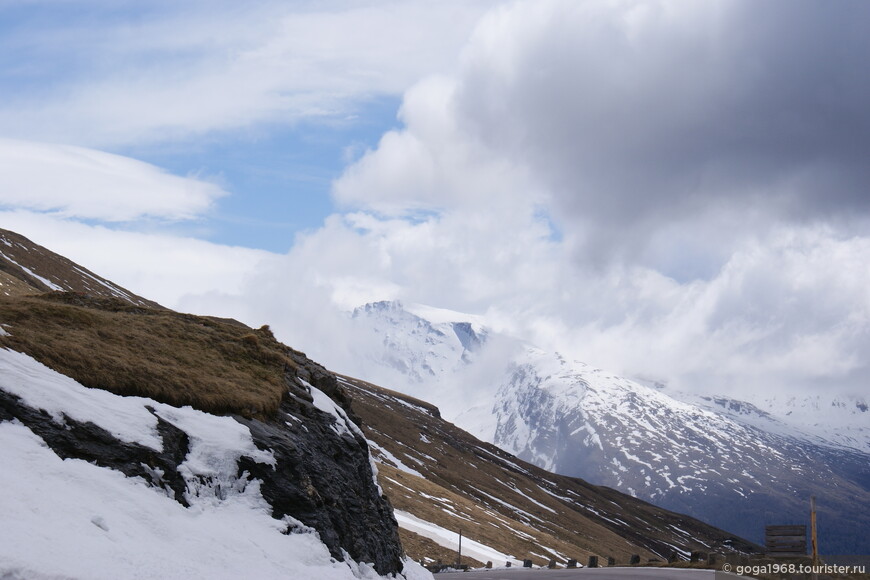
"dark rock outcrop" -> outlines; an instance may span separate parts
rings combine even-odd
[[[398,528],[387,499],[381,496],[373,480],[366,441],[360,436],[348,433],[338,436],[329,425],[330,417],[303,399],[288,398],[280,409],[278,422],[266,422],[236,417],[238,421],[248,426],[258,447],[271,450],[277,461],[276,469],[242,457],[239,469],[262,481],[261,492],[273,509],[273,517],[279,518],[287,514],[316,529],[333,556],[340,559],[344,550],[356,561],[372,562],[379,573],[384,574],[401,570],[402,552],[398,536]]]
[[[61,459],[80,459],[100,466],[117,470],[129,477],[141,477],[153,485],[164,488],[182,505],[188,505],[184,495],[186,485],[177,468],[184,461],[189,449],[189,441],[186,433],[159,417],[157,430],[163,441],[163,452],[134,443],[120,441],[104,429],[90,422],[80,422],[65,416],[62,422],[56,422],[47,412],[27,406],[17,396],[0,389],[0,422],[17,420],[41,438]]]
[[[351,409],[351,398],[332,373],[297,351],[291,351],[291,357],[298,366],[285,370],[287,391],[276,417],[268,422],[235,415],[236,420],[248,427],[258,448],[271,450],[277,462],[276,469],[243,457],[238,468],[262,481],[261,492],[273,509],[273,518],[288,515],[317,530],[333,557],[342,559],[342,549],[357,561],[374,563],[375,569],[382,574],[400,571],[402,554],[397,525],[388,499],[381,494],[374,480],[367,443],[361,432],[346,429],[337,423],[334,416],[317,408],[305,382],[327,394],[356,426],[362,422]]]

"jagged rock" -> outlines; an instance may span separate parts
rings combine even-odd
[[[279,518],[287,514],[316,529],[333,556],[340,559],[344,550],[356,561],[373,562],[378,573],[385,574],[401,570],[402,551],[398,536],[398,529],[388,500],[381,496],[373,480],[366,441],[360,436],[351,434],[336,435],[331,426],[331,417],[302,399],[288,397],[280,408],[277,420],[266,422],[239,417],[235,418],[250,429],[255,444],[262,449],[270,449],[277,461],[276,469],[243,458],[239,463],[240,473],[246,470],[254,477],[262,481],[261,492],[273,509],[273,517]]]

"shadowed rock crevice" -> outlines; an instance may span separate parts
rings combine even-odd
[[[244,458],[239,461],[239,473],[245,472],[262,481],[261,492],[272,507],[273,517],[280,518],[288,514],[316,530],[334,558],[343,559],[342,551],[346,551],[354,560],[373,563],[377,571],[382,574],[400,571],[402,552],[397,526],[389,501],[380,495],[373,478],[366,441],[358,435],[349,433],[339,435],[334,429],[333,416],[318,409],[312,404],[310,395],[303,388],[295,387],[288,391],[275,420],[267,422],[236,416],[236,420],[248,427],[258,448],[271,450],[277,462],[276,468]],[[310,384],[331,387],[332,392],[341,394],[340,400],[350,400],[331,374],[313,375]]]

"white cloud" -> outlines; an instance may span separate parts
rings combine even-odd
[[[138,294],[171,308],[182,308],[185,296],[220,292],[238,295],[246,286],[248,280],[262,263],[268,262],[275,255],[264,251],[223,245],[169,233],[126,231],[59,218],[53,215],[18,210],[0,212],[0,227],[20,233],[35,242]],[[205,314],[220,314],[216,312],[199,312]]]
[[[472,25],[492,1],[333,2],[320,4],[275,2],[164,4],[157,9],[126,7],[139,15],[94,8],[87,18],[71,15],[63,22],[45,22],[34,16],[31,26],[0,41],[0,46],[16,63],[27,81],[14,86],[0,107],[0,134],[25,139],[73,143],[102,148],[133,143],[160,142],[221,130],[240,129],[267,123],[289,124],[310,117],[342,120],[361,101],[381,94],[399,94],[422,75],[450,70]]]
[[[466,48],[457,75],[424,80],[406,94],[401,116],[405,128],[391,132],[335,183],[335,199],[368,215],[356,244],[370,249],[354,255],[352,267],[399,286],[392,293],[412,301],[489,314],[510,330],[592,362],[631,374],[647,374],[690,388],[739,389],[821,387],[865,389],[870,370],[858,353],[866,351],[870,316],[863,263],[870,263],[870,176],[863,158],[870,145],[870,117],[862,105],[870,96],[870,82],[861,63],[870,43],[853,24],[867,15],[867,4],[845,3],[833,11],[819,3],[757,5],[750,2],[577,2],[548,0],[515,3],[489,13]]]
[[[198,217],[209,210],[216,199],[227,194],[219,186],[204,180],[171,175],[154,166],[125,157],[79,147],[38,143],[0,138],[0,206],[56,212],[63,216],[117,222],[149,218],[169,220],[186,220]]]

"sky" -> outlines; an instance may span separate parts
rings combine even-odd
[[[867,2],[708,0],[534,0],[258,2],[0,0],[0,227],[12,229],[147,297],[179,310],[234,317],[253,325],[269,323],[281,339],[338,370],[352,370],[353,336],[343,312],[369,301],[395,299],[481,315],[499,330],[625,375],[659,381],[682,389],[735,393],[824,391],[866,396],[870,378],[870,76]]]

